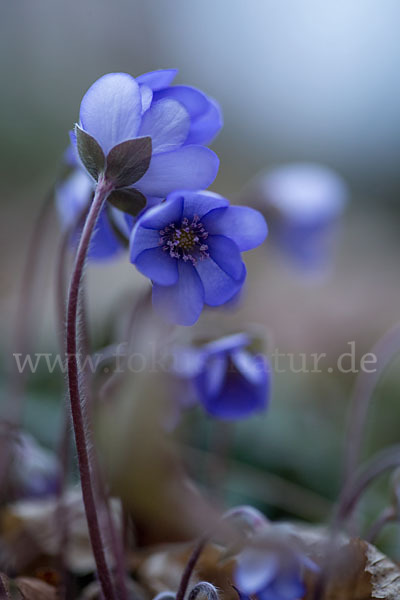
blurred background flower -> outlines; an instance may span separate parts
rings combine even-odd
[[[249,336],[243,333],[224,337],[199,347],[186,348],[180,347],[175,352],[173,370],[177,376],[185,379],[192,385],[193,390],[201,404],[208,413],[217,419],[235,420],[245,418],[255,413],[265,410],[268,406],[271,381],[271,367],[261,353],[253,353],[250,347],[251,341]]]
[[[272,232],[272,236],[279,249],[293,262],[294,269],[300,269],[300,275],[304,276],[303,269],[330,272],[329,265],[334,243],[334,231],[345,208],[348,198],[347,186],[343,179],[331,169],[318,164],[294,163],[279,167],[258,175],[249,183],[241,193],[243,201],[255,206],[264,214]]]

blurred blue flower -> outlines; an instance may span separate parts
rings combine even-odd
[[[304,597],[306,590],[304,583],[304,569],[308,568],[316,572],[319,568],[290,540],[268,533],[263,541],[259,540],[246,547],[237,557],[237,564],[234,576],[235,585],[241,600],[248,600],[255,596],[260,600],[299,600]]]
[[[203,145],[212,140],[221,128],[223,123],[220,107],[215,101],[196,88],[180,85],[170,86],[177,72],[174,68],[147,73],[136,78],[124,73],[114,73],[103,76],[91,86],[82,101],[80,112],[80,126],[98,142],[106,155],[115,145],[130,139],[147,136],[152,138],[152,157],[147,172],[132,186],[146,196],[148,208],[161,201],[169,193],[177,189],[198,189],[208,187],[215,178],[219,163],[217,155]],[[81,210],[90,203],[94,188],[94,182],[83,166],[77,153],[75,135],[71,132],[71,143],[64,156],[66,163],[75,169],[71,176],[57,188],[57,208],[65,228],[77,219]],[[97,225],[96,233],[92,243],[90,257],[94,259],[103,259],[115,256],[124,246],[124,238],[129,237],[125,226],[132,227],[133,219],[126,219],[118,209],[105,207]]]
[[[243,197],[247,203],[254,205],[266,216],[270,225],[271,237],[295,265],[311,269],[327,266],[329,262],[335,226],[343,212],[348,200],[348,189],[343,179],[331,169],[318,164],[292,163],[258,175],[243,191]]]
[[[94,182],[83,169],[77,168],[63,181],[57,186],[55,194],[57,211],[64,231],[71,231],[71,244],[78,244],[81,228],[78,224],[78,220],[82,215],[82,225],[84,212],[88,209],[94,193]],[[113,258],[128,246],[130,232],[133,225],[133,218],[114,207],[106,203],[99,217],[88,254],[89,258],[93,260],[101,260]]]
[[[148,210],[138,221],[131,234],[131,260],[141,272],[153,281],[153,306],[165,319],[181,325],[192,325],[197,321],[204,305],[217,306],[224,304],[234,296],[242,286],[246,276],[246,271],[240,252],[254,248],[263,242],[267,234],[267,227],[263,216],[256,210],[245,207],[231,207],[225,198],[210,192],[177,191],[169,195],[165,202]]]
[[[58,460],[54,453],[38,444],[38,442],[30,435],[26,433],[19,433],[11,443],[13,444],[12,449],[9,476],[9,480],[13,496],[18,499],[43,497],[55,494],[58,487],[60,475],[60,465]]]
[[[269,402],[271,382],[271,371],[269,363],[263,355],[253,353],[250,348],[251,340],[246,334],[242,333],[224,337],[198,348],[193,347],[177,349],[174,360],[174,373],[191,381],[198,399],[208,413],[217,418],[221,419],[232,420],[244,418],[267,408]]]

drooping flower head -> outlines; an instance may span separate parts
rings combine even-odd
[[[334,227],[345,208],[348,198],[348,189],[343,179],[331,169],[317,164],[293,163],[268,171],[257,176],[243,191],[243,198],[263,212],[270,224],[272,238],[287,257],[296,265],[313,269],[329,264]]]
[[[78,153],[76,134],[72,133],[72,143],[66,154],[66,161],[77,169],[64,184],[57,187],[57,204],[62,222],[66,225],[77,219],[81,210],[90,203],[99,170],[108,170],[109,177],[115,175],[117,163],[125,162],[124,175],[116,184],[117,190],[110,197],[97,226],[97,232],[92,243],[91,257],[101,259],[113,256],[123,248],[126,237],[126,225],[116,211],[109,211],[111,205],[135,216],[144,209],[161,201],[169,193],[179,188],[195,189],[208,187],[214,179],[218,169],[218,159],[212,151],[204,147],[218,132],[222,126],[222,116],[218,104],[199,90],[190,86],[170,85],[177,71],[170,69],[147,73],[135,79],[126,73],[114,73],[103,76],[89,88],[81,103],[79,126],[77,130],[82,152],[91,152],[92,158],[83,165]],[[128,228],[134,222],[127,220]]]
[[[269,402],[271,382],[271,369],[267,360],[262,354],[253,352],[251,348],[251,338],[243,333],[227,336],[199,347],[179,348],[175,354],[174,369],[175,374],[190,381],[198,400],[209,414],[220,419],[241,419],[266,409]]]
[[[258,211],[245,207],[231,207],[225,198],[210,192],[194,192],[189,190],[174,192],[161,204],[150,209],[139,219],[132,232],[130,243],[132,263],[145,275],[153,281],[153,306],[165,319],[181,325],[192,325],[197,321],[204,305],[219,306],[230,300],[243,285],[246,275],[246,270],[240,252],[254,248],[263,242],[267,234],[267,227],[264,219]]]

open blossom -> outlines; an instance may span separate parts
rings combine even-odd
[[[150,137],[152,146],[150,163],[148,169],[131,188],[143,194],[147,200],[146,209],[158,203],[170,192],[178,188],[195,189],[208,187],[215,177],[218,169],[218,160],[215,154],[203,146],[212,140],[222,127],[222,113],[217,103],[198,89],[188,86],[171,84],[177,72],[174,68],[147,73],[135,79],[128,74],[118,73],[105,75],[92,85],[82,100],[80,115],[80,126],[97,141],[106,155],[113,147],[130,139]],[[80,212],[90,203],[96,183],[84,168],[77,153],[75,135],[72,133],[72,143],[66,152],[65,159],[74,170],[67,180],[57,187],[57,208],[64,227],[70,227],[79,217]],[[113,257],[126,246],[134,220],[127,218],[118,210],[107,205],[102,211],[91,246],[90,259],[101,259]]]
[[[261,214],[253,209],[239,206],[231,207],[226,199],[216,194],[208,192],[177,191],[169,195],[165,202],[148,210],[135,225],[130,240],[131,260],[141,272],[153,281],[153,306],[165,319],[181,325],[192,325],[197,321],[204,305],[219,306],[230,300],[243,285],[246,275],[246,270],[240,252],[254,248],[263,242],[267,234],[267,226]]]
[[[250,347],[251,340],[248,335],[242,333],[224,337],[220,339],[199,347],[181,348],[175,353],[174,370],[175,374],[190,381],[198,399],[206,411],[213,416],[220,419],[237,419],[244,418],[267,408],[270,394],[271,374],[270,366],[264,355],[252,353]]]
[[[306,268],[325,266],[329,261],[334,227],[345,208],[348,198],[347,186],[341,177],[332,170],[322,165],[303,163],[293,163],[279,167],[258,175],[243,191],[243,198],[263,212],[271,225],[272,236],[280,249],[293,263]]]

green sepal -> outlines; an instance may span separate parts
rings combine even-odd
[[[128,140],[117,145],[111,149],[107,156],[107,160],[106,179],[113,182],[116,188],[121,188],[130,186],[140,179],[146,172],[150,164],[152,152],[152,144],[150,136]]]
[[[135,189],[119,189],[113,191],[108,197],[108,201],[114,206],[120,210],[136,217],[145,207],[147,202],[145,196],[140,192]]]
[[[91,176],[97,181],[101,172],[103,172],[105,168],[105,164],[106,160],[103,151],[97,141],[80,127],[77,123],[75,126],[75,131],[77,142],[77,147],[79,155],[83,164]]]

